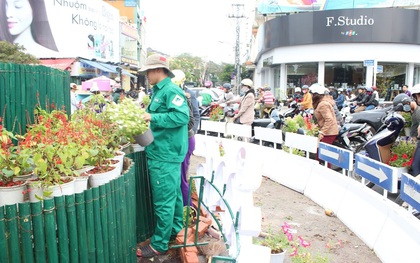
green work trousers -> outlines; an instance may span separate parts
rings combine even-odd
[[[175,236],[182,230],[183,224],[183,204],[181,188],[181,162],[164,162],[151,159],[148,159],[148,166],[154,206],[156,222],[156,227],[153,235],[151,238],[151,246],[159,252],[166,252],[168,249],[168,244],[171,236]]]

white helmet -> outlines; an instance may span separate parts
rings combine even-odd
[[[410,94],[415,94],[420,93],[420,83],[415,85],[410,89],[408,90],[412,93]]]
[[[243,79],[241,82],[241,84],[247,86],[251,88],[253,87],[253,81],[251,79],[245,78],[247,79]]]
[[[297,87],[293,90],[296,92],[301,92],[301,88],[299,87]]]
[[[184,82],[185,78],[185,74],[182,70],[176,69],[174,70],[172,70],[172,72],[175,76],[172,78],[172,82],[178,85],[182,84]]]
[[[99,91],[99,88],[96,82],[95,81],[90,89],[90,92],[95,92]]]
[[[312,93],[321,94],[325,94],[326,90],[326,88],[322,85],[318,83],[316,83],[311,85],[310,90]]]

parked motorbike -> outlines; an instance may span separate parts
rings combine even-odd
[[[392,106],[387,116],[384,121],[383,125],[378,129],[377,133],[368,140],[361,148],[355,151],[368,157],[383,163],[387,163],[391,156],[390,149],[392,145],[396,140],[403,129],[405,125],[405,119],[397,111],[403,111],[410,112],[410,105],[405,105],[399,104],[396,106]],[[365,179],[365,185],[372,188],[375,184]],[[352,176],[359,181],[361,178],[353,172]]]
[[[384,121],[392,110],[394,106],[390,106],[385,108],[379,109],[374,109],[372,110],[355,113],[348,115],[346,115],[345,120],[346,123],[366,123],[373,128],[371,130],[373,134],[376,134],[382,125],[383,125]],[[342,111],[340,112],[343,112],[343,108]]]
[[[355,152],[363,146],[363,144],[367,142],[373,135],[371,131],[371,127],[365,123],[363,124],[359,124],[345,123],[340,129],[335,141],[334,140],[333,145],[350,150],[350,151]]]

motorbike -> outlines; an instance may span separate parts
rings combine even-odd
[[[335,141],[334,140],[333,145],[355,152],[360,149],[362,145],[368,141],[373,135],[371,131],[371,127],[365,123],[363,124],[359,124],[345,123],[340,129]]]
[[[379,128],[376,134],[374,135],[355,152],[357,152],[375,160],[383,163],[387,163],[391,157],[390,148],[397,139],[400,133],[403,129],[405,125],[405,121],[403,117],[397,111],[410,111],[409,106],[405,105],[397,105],[396,107],[392,107],[384,121],[383,125]],[[375,184],[365,179],[366,186],[372,188]],[[357,180],[361,180],[361,176],[356,175],[353,170],[353,174],[351,176]]]
[[[384,108],[365,111],[357,113],[350,114],[346,114],[346,117],[344,118],[346,123],[367,123],[370,127],[371,125],[371,130],[373,134],[376,134],[383,124],[388,115],[392,110],[393,106],[389,106]],[[341,110],[342,114],[343,114],[343,109]]]

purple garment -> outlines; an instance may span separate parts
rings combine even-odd
[[[189,138],[188,143],[188,150],[184,160],[181,165],[181,188],[183,199],[183,205],[187,207],[188,201],[189,183],[187,179],[188,168],[190,163],[190,158],[195,148],[195,137],[193,136]],[[190,203],[191,207],[193,205],[191,201]]]

